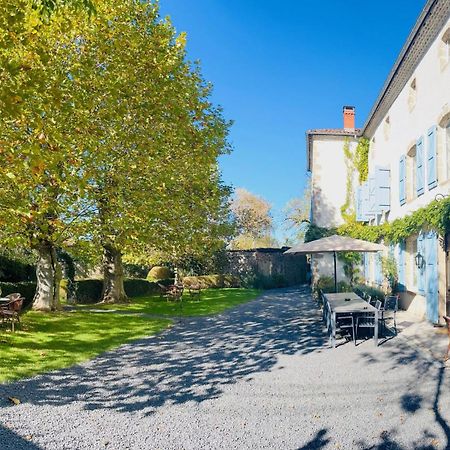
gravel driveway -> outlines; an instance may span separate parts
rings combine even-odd
[[[382,448],[389,449],[421,449],[450,448],[450,403],[448,371],[413,348],[400,336],[376,348],[370,340],[355,347],[352,342],[330,350],[322,328],[319,314],[307,290],[302,288],[267,291],[258,299],[217,316],[185,319],[160,335],[122,346],[87,363],[8,385],[0,385],[0,450],[77,449],[140,449],[320,449]],[[10,407],[5,397],[10,395],[21,398],[22,404]]]

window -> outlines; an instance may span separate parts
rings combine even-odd
[[[407,154],[406,169],[406,191],[407,201],[410,201],[417,197],[416,180],[417,177],[416,172],[417,168],[416,153],[416,144],[410,148]]]
[[[450,120],[447,124],[445,131],[446,131],[445,136],[445,141],[447,160],[447,179],[450,180]]]
[[[417,269],[415,261],[415,257],[417,253],[417,236],[413,236],[407,239],[406,246],[406,251],[407,255],[406,262],[406,275],[408,290],[417,291]]]
[[[441,69],[444,69],[450,62],[450,28],[448,28],[444,33],[442,37],[440,45],[439,50],[441,65]]]
[[[408,102],[408,107],[410,112],[413,110],[416,104],[417,91],[417,87],[416,78],[415,78],[411,81],[409,89]]]

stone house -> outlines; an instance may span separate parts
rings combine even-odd
[[[344,156],[335,156],[332,162],[327,160],[327,155],[341,147],[345,137],[353,146],[360,137],[369,139],[369,180],[355,189],[354,198],[357,220],[374,226],[407,216],[435,199],[444,198],[450,194],[450,2],[446,0],[428,0],[411,31],[362,129],[331,130],[311,130],[307,132],[308,166],[312,173],[312,223],[328,226],[341,223],[340,211],[332,211],[342,205],[346,190],[346,170],[343,176],[335,176],[343,170]],[[386,251],[396,258],[402,307],[436,324],[448,310],[447,306],[450,299],[450,266],[448,236],[439,236],[430,230],[424,230]],[[363,273],[368,282],[377,285],[382,283],[381,265],[379,255],[365,255]],[[334,147],[326,150],[325,140],[334,141]]]

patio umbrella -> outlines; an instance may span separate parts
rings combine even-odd
[[[334,272],[335,290],[337,293],[337,282],[336,259],[336,252],[377,252],[383,250],[383,245],[339,235],[331,235],[333,236],[326,237],[306,243],[296,245],[285,252],[286,253],[315,254],[313,253],[333,253],[334,257]]]

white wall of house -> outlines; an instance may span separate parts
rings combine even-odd
[[[371,136],[367,136],[370,140],[369,163],[369,172],[373,172],[376,166],[390,167],[390,210],[384,219],[390,222],[407,215],[421,207],[425,206],[441,194],[446,195],[450,194],[450,45],[448,37],[450,33],[450,18],[429,49],[377,128]],[[425,317],[427,299],[418,293],[414,258],[417,253],[414,241],[417,237],[412,237],[406,241],[405,282],[406,290],[402,297],[402,305],[419,317]],[[439,289],[439,316],[445,315],[446,295],[448,288],[447,277],[448,257],[439,245],[438,253]],[[435,127],[434,136],[436,140],[437,182],[428,186],[428,164],[427,155],[429,143],[428,133]],[[424,155],[424,192],[419,196],[416,191],[416,143],[423,137]],[[406,158],[406,203],[400,204],[400,159],[403,154]]]
[[[419,64],[415,72],[405,86],[372,136],[370,136],[369,171],[373,171],[376,165],[387,166],[391,169],[391,204],[388,220],[392,221],[428,204],[439,193],[446,194],[450,193],[450,152],[448,145],[447,126],[450,122],[450,52],[442,38],[446,30],[450,28],[450,19]],[[433,126],[437,126],[437,136],[438,185],[432,189],[428,189],[425,176],[425,191],[422,196],[413,195],[408,198],[406,204],[400,206],[399,195],[399,162],[401,155],[407,155],[413,148],[420,137],[424,137],[425,155],[427,151],[427,133]],[[407,169],[407,192],[412,190],[414,181],[410,165]],[[425,174],[427,174],[427,162],[425,157]],[[448,55],[444,62],[444,53],[448,51]]]
[[[346,189],[347,171],[344,154],[345,139],[348,139],[351,151],[355,151],[357,140],[351,137],[344,138],[343,136],[325,136],[314,136],[312,144],[312,173],[311,178],[312,200],[312,218],[315,225],[328,228],[340,225],[344,222],[341,215],[341,206],[345,203],[346,193]]]
[[[312,221],[315,225],[326,228],[335,227],[342,224],[341,206],[345,203],[346,198],[347,170],[344,154],[344,146],[347,139],[351,150],[355,151],[357,140],[352,137],[321,135],[313,137],[311,154],[312,160],[311,182],[312,196]],[[314,282],[321,276],[334,276],[334,262],[332,254],[322,254],[311,257],[313,281]],[[346,279],[342,264],[338,259],[337,264],[337,281]]]

